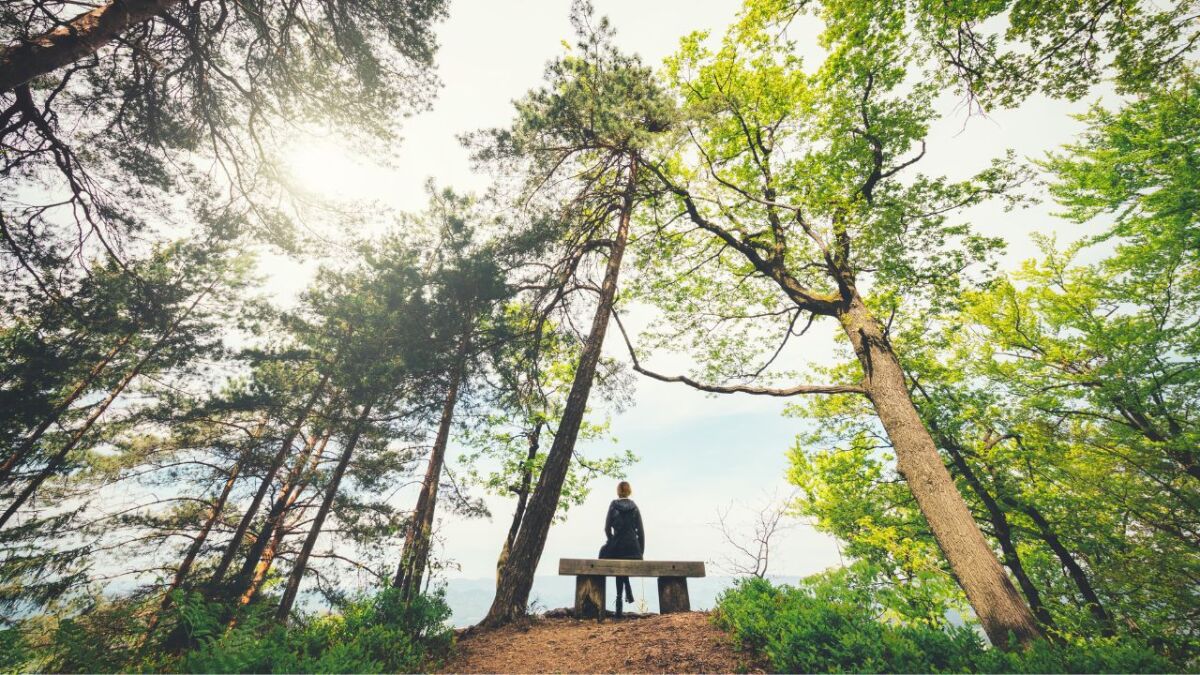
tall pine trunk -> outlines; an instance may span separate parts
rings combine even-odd
[[[316,434],[306,442],[304,448],[296,458],[267,514],[257,534],[253,539],[243,564],[235,578],[234,587],[238,593],[244,590],[267,545],[271,538],[273,530],[280,522],[291,495],[296,488],[320,439]]]
[[[276,613],[277,622],[286,623],[294,603],[307,566],[308,561],[340,486],[341,481],[367,422],[373,403],[368,403],[364,407],[355,424],[327,486],[323,499],[302,547],[296,558],[283,595]]]
[[[1,530],[13,516],[33,495],[44,481],[58,470],[72,451],[131,382],[140,374],[142,370],[160,351],[174,334],[179,326],[212,290],[215,281],[196,297],[190,305],[171,322],[159,337],[133,366],[117,383],[103,400],[96,405],[81,427],[76,430],[43,468],[14,499],[0,519]]]
[[[1009,579],[991,547],[985,539],[945,466],[934,442],[914,404],[898,359],[880,324],[854,290],[850,288],[848,301],[837,317],[852,345],[863,370],[863,386],[894,448],[899,472],[908,485],[928,523],[938,544],[992,643],[1001,648],[1011,647],[1010,637],[1021,646],[1041,637],[1036,619]]]
[[[7,483],[12,473],[27,457],[47,430],[60,419],[63,413],[85,392],[132,338],[133,332],[124,336],[96,363],[85,377],[79,381],[69,394],[53,408],[50,413],[30,434],[0,465],[0,485]]]
[[[428,466],[414,513],[408,525],[399,565],[393,582],[403,599],[410,600],[419,593],[429,553],[430,541],[441,474],[460,388],[467,366],[473,320],[468,318],[455,358],[454,370],[446,392],[438,429],[430,455]]]
[[[522,470],[521,481],[516,492],[518,498],[508,533],[497,561],[497,583],[499,583],[501,572],[509,557],[517,536],[526,508],[529,494],[532,483],[533,463],[539,450],[541,431],[545,423],[538,420],[528,437],[528,449],[526,461]]]
[[[110,0],[103,4],[79,15],[51,30],[27,41],[9,45],[0,50],[0,94],[25,84],[35,78],[49,73],[94,54],[132,26],[147,20],[176,4],[180,0]]]
[[[273,484],[276,475],[282,466],[295,439],[329,381],[329,375],[325,373],[311,393],[302,410],[288,430],[277,452],[273,457],[260,485],[237,527],[233,536],[226,546],[222,557],[209,582],[213,589],[221,584],[239,549],[244,538],[260,507],[263,500]]]
[[[239,599],[239,605],[247,605],[258,592],[273,563],[286,532],[285,520],[316,470],[332,435],[331,430],[323,438],[320,445],[312,454],[304,475],[298,477],[297,482],[290,483],[281,495],[284,500],[277,516],[264,526],[255,542],[256,555],[251,557],[255,562],[251,573],[244,573],[246,578],[241,587],[242,593]],[[258,546],[260,541],[267,542],[260,549]]]
[[[573,456],[574,447],[584,415],[614,303],[623,254],[627,242],[636,184],[636,162],[631,160],[628,181],[620,211],[618,229],[613,239],[597,306],[588,338],[584,345],[575,375],[554,440],[525,513],[509,557],[500,574],[496,595],[483,624],[492,626],[507,623],[525,614],[534,577],[561,494],[563,484]]]

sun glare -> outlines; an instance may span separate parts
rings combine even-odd
[[[386,179],[386,168],[373,163],[365,162],[353,152],[351,147],[331,139],[318,137],[305,139],[297,142],[285,151],[283,166],[290,179],[298,188],[322,198],[346,201],[378,198]]]

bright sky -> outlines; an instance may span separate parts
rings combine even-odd
[[[462,132],[506,124],[511,118],[511,101],[541,82],[545,62],[565,50],[561,41],[573,38],[568,21],[569,0],[528,0],[521,2],[452,0],[450,19],[441,26],[438,71],[445,84],[432,110],[406,123],[405,140],[390,168],[353,160],[354,148],[343,148],[328,139],[304,139],[293,154],[293,172],[308,186],[359,203],[374,200],[398,209],[419,210],[425,205],[424,183],[430,176],[443,186],[479,191],[486,187],[486,177],[471,173],[467,156],[455,138]],[[649,558],[715,560],[728,551],[713,524],[719,508],[735,505],[730,519],[746,518],[773,493],[787,494],[785,454],[804,421],[780,416],[784,401],[743,396],[715,398],[684,387],[640,379],[633,408],[612,420],[619,449],[631,449],[642,458],[629,474],[647,526]],[[1081,129],[1071,115],[1087,107],[1035,98],[1020,109],[967,119],[953,98],[943,102],[947,118],[931,132],[922,172],[960,177],[973,173],[1010,147],[1024,157],[1039,157]],[[597,12],[609,16],[618,32],[617,43],[654,66],[675,49],[680,37],[699,28],[720,34],[739,8],[739,0],[595,0]],[[489,500],[494,520],[447,519],[441,524],[442,554],[462,566],[450,576],[493,577],[496,557],[511,514],[511,501]],[[1010,243],[1005,268],[1037,253],[1029,236],[1036,232],[1054,234],[1064,243],[1085,233],[1050,216],[1048,205],[1007,213],[991,204],[969,214],[978,231],[1003,237]],[[552,531],[538,573],[555,574],[559,557],[592,557],[603,542],[602,520],[616,486],[604,484]],[[839,563],[834,542],[801,523],[781,535],[770,571],[782,575],[805,575]],[[279,259],[267,260],[270,288],[284,296],[302,287],[306,276]],[[793,361],[822,361],[832,348],[829,331],[814,331],[789,354]],[[812,20],[790,31],[806,54],[814,54]],[[656,358],[651,366],[668,373],[688,370],[686,358]],[[623,359],[623,346],[609,337],[608,353]]]

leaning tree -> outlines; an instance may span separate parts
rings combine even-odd
[[[543,314],[561,310],[567,300],[581,292],[594,291],[598,297],[554,438],[530,497],[508,557],[500,573],[497,593],[484,623],[501,624],[524,614],[536,569],[558,506],[587,405],[614,302],[635,207],[646,198],[645,183],[639,151],[668,126],[671,108],[649,69],[612,46],[612,31],[603,19],[594,25],[590,4],[579,2],[573,6],[572,20],[580,37],[576,53],[556,60],[547,67],[546,84],[517,102],[517,118],[511,128],[477,135],[480,161],[517,165],[525,178],[521,198],[527,211],[543,214],[532,220],[543,238],[547,261],[536,268],[546,270],[540,280],[525,284],[535,295],[534,302]],[[586,280],[588,261],[598,252],[607,252],[600,284]]]
[[[898,466],[961,586],[994,644],[1027,643],[1041,634],[1034,617],[1006,575],[955,486],[915,405],[889,333],[890,317],[915,307],[945,304],[959,291],[964,270],[985,261],[1000,242],[974,235],[947,215],[1009,189],[1019,177],[1000,161],[961,182],[907,173],[925,154],[924,134],[932,116],[933,85],[907,82],[899,44],[879,39],[838,46],[814,73],[806,72],[790,45],[739,24],[714,53],[704,47],[701,36],[689,37],[667,69],[684,111],[672,145],[648,167],[666,191],[655,224],[659,233],[641,255],[648,296],[691,335],[714,375],[756,377],[764,372],[739,369],[738,352],[757,350],[765,327],[779,326],[786,340],[820,317],[834,320],[860,367],[857,381],[776,389],[745,384],[707,385],[691,378],[660,376],[634,361],[639,372],[716,391],[779,395],[856,394],[868,398],[895,452]],[[719,339],[721,324],[750,326],[744,334],[734,331]]]

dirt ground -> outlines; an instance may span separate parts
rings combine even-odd
[[[707,673],[762,672],[747,654],[736,652],[728,636],[712,625],[707,612],[689,612],[607,620],[602,622],[564,618],[535,618],[527,624],[486,631],[470,630],[459,637],[454,658],[441,670],[448,673]]]

